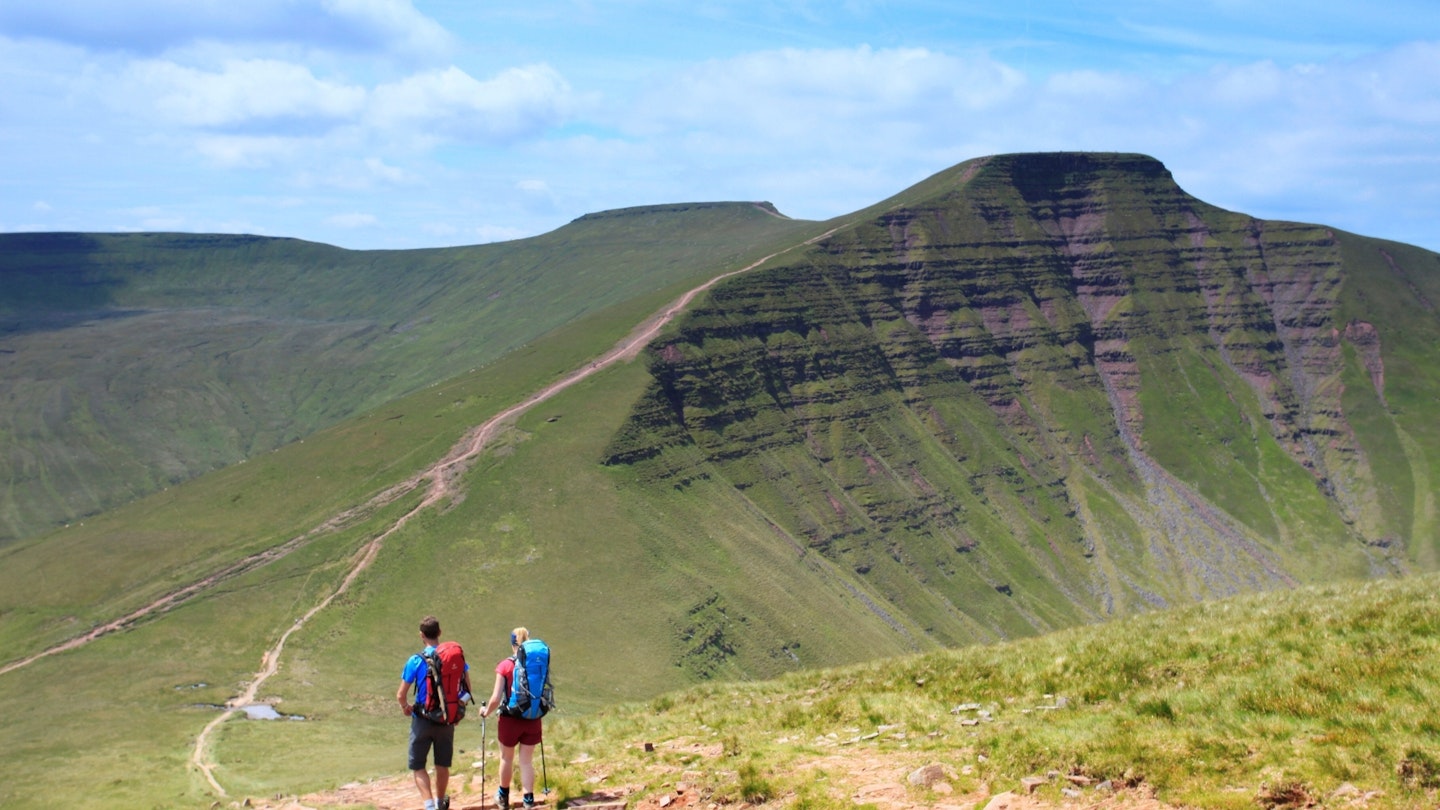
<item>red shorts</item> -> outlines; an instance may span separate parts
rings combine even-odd
[[[518,744],[531,745],[538,745],[542,740],[542,719],[527,719],[501,715],[499,718],[497,736],[501,745],[512,748]]]

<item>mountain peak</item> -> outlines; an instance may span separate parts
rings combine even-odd
[[[765,201],[713,201],[647,205],[604,210],[583,215],[574,220],[575,223],[630,218],[639,218],[691,213],[758,209],[773,216],[782,216],[771,202]]]
[[[1086,186],[1107,181],[1140,181],[1150,186],[1157,182],[1174,184],[1173,176],[1161,161],[1147,155],[1130,153],[1071,152],[1021,153],[997,155],[986,160],[979,174],[986,178],[1012,185],[1028,199],[1049,190],[1067,187]]]

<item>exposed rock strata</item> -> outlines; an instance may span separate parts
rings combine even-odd
[[[1385,524],[1366,509],[1380,485],[1342,402],[1349,346],[1379,408],[1385,405],[1384,335],[1368,321],[1336,321],[1346,270],[1337,234],[1316,226],[1267,222],[1214,208],[1184,194],[1161,164],[1144,156],[1059,154],[999,157],[975,164],[949,189],[896,206],[821,243],[808,255],[717,287],[650,356],[653,386],[611,448],[609,463],[638,464],[648,475],[683,486],[698,476],[720,475],[748,494],[776,525],[875,584],[894,602],[934,615],[938,635],[948,632],[932,596],[1001,634],[1132,608],[1293,584],[1318,563],[1303,556],[1324,548],[1338,567],[1362,571],[1396,562],[1367,550],[1384,544]]]

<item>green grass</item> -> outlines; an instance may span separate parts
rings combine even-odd
[[[13,658],[73,635],[78,628],[121,614],[241,556],[304,534],[337,512],[354,505],[440,458],[468,429],[592,359],[630,331],[633,325],[687,288],[688,284],[660,289],[572,324],[486,367],[406,397],[308,438],[41,538],[0,547],[0,651]],[[87,575],[75,577],[77,564]],[[570,459],[587,465],[590,458]]]
[[[405,251],[351,251],[290,239],[169,234],[0,234],[0,346],[7,363],[0,389],[7,403],[0,430],[0,545],[110,509],[197,475],[257,456],[402,396],[491,362],[565,325],[682,283],[688,286],[818,232],[819,223],[785,220],[744,203],[637,208],[591,215],[537,238],[470,247]]]
[[[238,684],[258,668],[260,650],[272,643],[297,614],[333,589],[344,572],[344,563],[375,524],[393,516],[399,505],[370,523],[316,542],[276,565],[235,579],[201,599],[122,634],[109,636],[73,652],[44,658],[5,679],[20,685],[4,698],[6,757],[0,803],[7,807],[42,806],[62,796],[68,805],[88,807],[193,805],[195,784],[185,765],[196,734],[218,711],[212,708],[238,693]],[[65,768],[44,768],[43,762],[66,762]]]
[[[768,683],[714,684],[552,725],[553,763],[588,755],[582,766],[560,765],[550,771],[566,798],[595,791],[586,774],[608,774],[601,786],[640,785],[640,795],[665,793],[672,785],[655,773],[681,769],[705,774],[688,780],[707,796],[732,802],[752,793],[797,806],[818,801],[844,806],[846,795],[816,796],[809,763],[856,747],[865,759],[942,763],[956,775],[956,789],[1018,790],[1021,778],[1055,772],[1151,788],[1162,801],[1187,807],[1250,808],[1282,787],[1320,801],[1347,784],[1378,793],[1368,808],[1427,807],[1436,800],[1440,687],[1431,675],[1440,661],[1440,579],[1426,578],[1343,584],[1249,597],[1055,633],[1036,639],[897,658],[828,671],[796,673]],[[1056,801],[1064,780],[1050,780],[1040,793]],[[696,758],[694,743],[713,744],[716,757]]]
[[[1259,790],[1332,791],[1346,773],[1369,788],[1406,775],[1395,797],[1426,789],[1433,754],[1423,719],[1373,718],[1434,696],[1400,665],[1430,659],[1422,636],[1399,634],[1400,659],[1377,646],[1316,648],[1343,661],[1335,674],[1315,667],[1287,636],[1286,621],[1334,636],[1341,620],[1299,606],[1379,599],[1381,614],[1413,603],[1356,587],[1163,614],[1036,640],[905,659],[899,679],[879,664],[761,682],[787,673],[1027,636],[1226,593],[1433,566],[1437,440],[1424,354],[1433,332],[1381,332],[1387,369],[1400,369],[1388,405],[1367,396],[1353,346],[1340,346],[1343,364],[1312,381],[1350,415],[1357,454],[1342,430],[1321,450],[1328,472],[1363,469],[1387,500],[1352,527],[1266,416],[1267,406],[1295,406],[1288,358],[1261,327],[1271,311],[1249,309],[1226,339],[1229,362],[1205,345],[1207,326],[1161,340],[1186,311],[1193,327],[1209,309],[1190,281],[1189,231],[1157,239],[1153,228],[1188,228],[1177,213],[1138,211],[1145,194],[1100,184],[1116,225],[1098,256],[1137,274],[1132,293],[1091,326],[1050,222],[1073,197],[1005,179],[1001,166],[941,195],[928,183],[891,220],[862,222],[820,249],[792,251],[768,268],[715,287],[639,361],[606,369],[519,417],[460,480],[462,497],[410,520],[348,593],[293,636],[262,696],[310,719],[302,723],[226,722],[211,743],[219,777],[233,794],[301,793],[394,774],[403,731],[392,697],[420,615],[436,612],[482,674],[507,650],[506,632],[522,623],[554,645],[560,702],[552,764],[615,745],[617,775],[651,760],[627,745],[654,735],[673,776],[712,771],[707,790],[731,802],[764,796],[808,807],[832,807],[844,768],[808,783],[797,763],[885,727],[843,749],[948,759],[960,789],[1071,766],[1222,807],[1253,802]],[[442,457],[466,431],[588,362],[695,281],[822,227],[812,222],[750,232],[757,241],[725,253],[693,232],[692,266],[665,268],[666,286],[618,294],[498,357],[289,444],[45,536],[0,546],[0,661],[14,661],[238,560],[306,533]],[[0,740],[0,805],[27,806],[50,764],[75,761],[45,796],[80,806],[206,806],[216,798],[184,762],[214,703],[238,693],[268,647],[335,584],[354,551],[421,496],[417,493],[133,629],[3,677]],[[1179,483],[1249,530],[1196,529],[1180,495],[1157,505],[1123,437],[1097,369],[1094,328],[1133,330],[1147,447]],[[555,249],[600,272],[590,289],[655,251],[628,252],[647,218],[631,212]],[[1354,284],[1386,299],[1373,311],[1341,289],[1333,319],[1420,310],[1367,242]],[[1274,227],[1266,258],[1288,268],[1335,258],[1320,229]],[[1247,243],[1247,221],[1203,208],[1216,258]],[[1229,364],[1282,371],[1271,401]],[[980,701],[997,721],[965,727],[948,710]],[[84,710],[55,718],[31,709],[67,694]],[[152,291],[159,301],[189,295],[179,275]],[[1026,713],[1049,694],[1070,698],[1069,709]],[[562,766],[555,775],[573,794],[588,777]],[[912,261],[896,262],[896,234],[910,233]],[[387,279],[376,298],[404,293],[402,280]],[[300,387],[294,402],[326,399],[322,390]],[[1371,545],[1377,525],[1398,538]],[[1279,740],[1302,754],[1290,767]],[[1366,616],[1393,635],[1404,626]],[[1434,257],[1395,251],[1408,264]]]
[[[1440,438],[1440,428],[1433,416],[1434,403],[1440,398],[1440,388],[1428,372],[1440,343],[1440,325],[1434,316],[1440,297],[1440,256],[1413,247],[1340,233],[1347,268],[1355,268],[1355,278],[1344,285],[1338,297],[1344,323],[1359,322],[1371,324],[1378,330],[1384,374],[1384,407],[1373,398],[1373,387],[1353,352],[1349,354],[1352,376],[1345,389],[1347,413],[1353,413],[1357,439],[1377,468],[1377,489],[1385,499],[1404,500],[1406,488],[1414,487],[1414,502],[1379,516],[1415,560],[1428,568],[1440,563],[1440,536],[1436,530],[1436,506],[1431,482],[1440,480],[1440,460],[1421,449]],[[1413,514],[1414,528],[1409,531],[1395,525],[1406,512]],[[1403,329],[1387,328],[1397,324],[1406,324]],[[1397,441],[1403,452],[1395,453]]]
[[[812,638],[795,659],[732,626],[743,664],[722,660],[718,674],[779,672],[805,661],[853,660],[895,643],[870,625],[850,634],[828,624],[836,616],[865,617],[838,582],[812,594],[809,569],[791,570],[792,548],[723,487],[711,499],[633,491],[632,472],[594,463],[643,386],[643,366],[630,364],[593,378],[523,417],[467,477],[464,500],[442,512],[426,512],[389,540],[380,558],[347,595],[289,641],[282,671],[260,695],[283,700],[283,710],[313,718],[302,725],[227,722],[212,744],[219,778],[237,792],[321,788],[388,772],[394,761],[393,691],[419,615],[441,613],[449,636],[465,642],[482,672],[504,653],[508,628],[527,623],[567,653],[556,664],[565,712],[584,712],[615,701],[648,696],[690,681],[709,653],[675,640],[675,622],[711,588],[729,594],[728,613],[760,624],[779,620],[786,640]],[[246,463],[169,490],[51,537],[7,546],[0,569],[0,648],[11,661],[131,608],[250,551],[304,534],[324,519],[440,457],[465,430],[585,362],[677,291],[672,289],[588,319],[493,364]],[[5,680],[46,679],[45,700],[73,689],[89,703],[115,702],[95,718],[30,716],[31,692],[9,691],[0,709],[27,718],[4,729],[6,805],[25,806],[41,763],[55,757],[79,762],[48,791],[80,806],[173,805],[182,793],[199,803],[207,788],[183,766],[193,737],[214,713],[188,705],[220,702],[237,692],[267,646],[320,596],[368,530],[416,502],[416,493],[342,535],[323,535],[281,564],[268,566],[129,632],[110,636],[89,647],[107,663],[98,673],[67,655],[44,659]],[[328,766],[296,767],[290,741],[301,738],[331,742]],[[613,677],[616,655],[654,655],[626,678]],[[129,759],[102,753],[123,735]],[[642,638],[666,639],[656,652],[641,645]],[[107,725],[98,736],[88,728],[92,718]],[[133,757],[154,763],[133,772]]]

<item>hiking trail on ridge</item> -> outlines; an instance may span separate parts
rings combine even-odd
[[[254,701],[262,684],[278,671],[281,653],[290,636],[349,589],[358,576],[372,564],[387,538],[405,526],[416,514],[453,496],[458,478],[488,445],[506,423],[594,373],[613,364],[631,360],[701,293],[723,280],[754,269],[795,248],[814,243],[833,234],[839,227],[768,255],[740,269],[721,274],[692,289],[638,327],[606,353],[487,420],[467,434],[438,462],[399,484],[385,490],[359,506],[335,516],[307,534],[281,546],[285,551],[256,565],[276,561],[302,545],[305,540],[352,523],[359,515],[369,514],[425,483],[429,483],[423,500],[359,550],[347,575],[335,590],[294,622],[262,657],[261,667],[240,695],[227,701],[225,711],[208,723],[197,738],[189,762],[220,797],[228,795],[215,776],[208,743],[216,728]],[[256,566],[237,567],[254,558],[249,558],[177,593],[185,592],[182,598],[165,597],[152,604],[153,610],[136,611],[115,624],[114,630],[122,629],[148,613],[169,609],[224,579]],[[83,643],[103,634],[92,633]],[[47,651],[29,660],[51,653]]]

